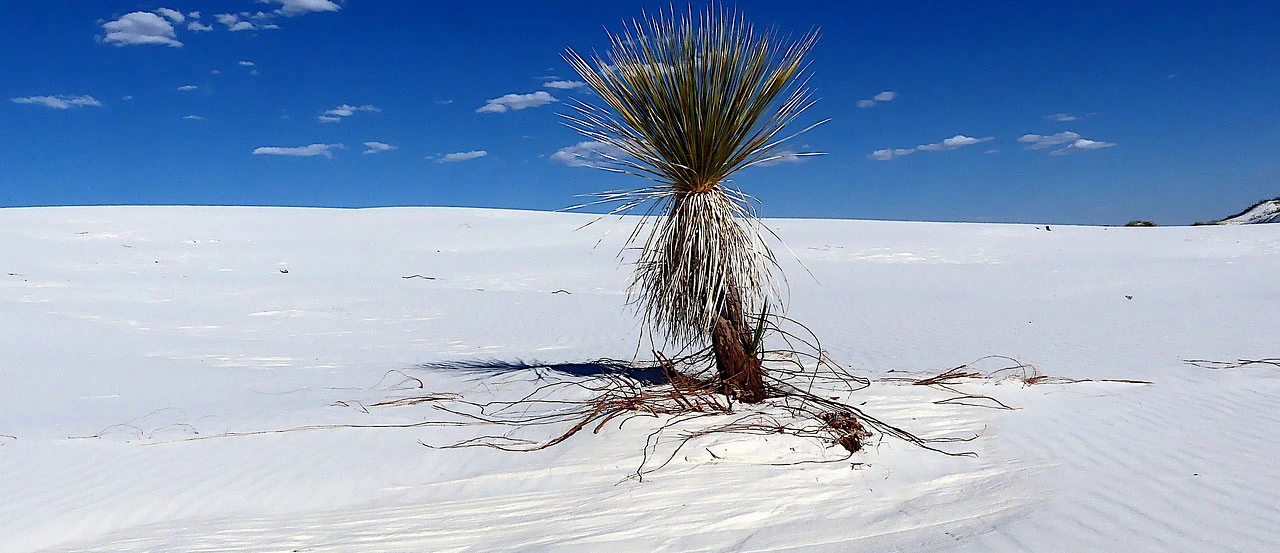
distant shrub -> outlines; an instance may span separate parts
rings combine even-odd
[[[1155,227],[1159,225],[1151,221],[1145,220],[1131,220],[1123,226],[1130,227]]]

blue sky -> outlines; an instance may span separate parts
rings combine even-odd
[[[605,29],[670,2],[437,2],[348,0],[163,0],[159,1],[64,0],[57,2],[6,2],[0,10],[0,95],[0,206],[115,204],[186,204],[340,206],[433,205],[558,209],[575,203],[575,194],[643,183],[564,163],[555,153],[583,141],[558,120],[569,98],[592,99],[560,56],[566,46],[588,53],[605,45]],[[748,170],[734,180],[762,200],[765,216],[1117,224],[1140,218],[1173,225],[1228,215],[1280,191],[1280,3],[1089,2],[957,3],[935,6],[793,0],[785,3],[746,0],[736,5],[752,22],[797,34],[819,26],[823,36],[812,57],[813,85],[820,100],[810,119],[832,118],[798,142],[826,156]]]

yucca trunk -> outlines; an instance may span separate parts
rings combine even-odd
[[[731,285],[726,293],[721,310],[712,330],[712,344],[722,392],[745,403],[758,403],[765,399],[763,367],[760,359],[749,348],[755,338],[745,320],[741,298],[736,286]]]

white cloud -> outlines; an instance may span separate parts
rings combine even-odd
[[[938,143],[925,144],[910,148],[882,149],[868,154],[867,159],[885,161],[904,156],[920,151],[936,152],[953,150],[972,145],[991,141],[995,137],[988,137],[976,138],[958,134],[952,137],[945,139]]]
[[[1105,148],[1115,146],[1115,144],[1111,143],[1086,139],[1079,139],[1070,146],[1072,148],[1089,150]]]
[[[195,85],[185,85],[183,86],[177,87],[177,89],[175,90],[182,91],[192,91],[197,89],[198,87]]]
[[[367,148],[362,154],[375,154],[398,149],[397,146],[375,141],[363,142],[363,145]]]
[[[470,151],[450,153],[441,155],[434,158],[437,163],[451,163],[471,160],[486,156],[488,152],[484,150],[474,150]]]
[[[1079,151],[1086,151],[1095,150],[1112,147],[1116,145],[1115,143],[1104,142],[1081,138],[1075,141],[1063,148],[1050,152],[1050,155],[1058,156],[1065,155]]]
[[[135,98],[131,95],[126,95],[122,97],[123,102],[124,101],[129,101],[134,99]]]
[[[355,106],[347,104],[344,104],[337,107],[323,112],[328,115],[343,117],[348,117],[359,111],[379,112],[381,108],[371,105]]]
[[[276,13],[289,17],[303,15],[307,13],[318,12],[335,12],[340,10],[341,6],[330,0],[259,0],[260,3],[269,4],[279,4],[281,7],[276,10]]]
[[[1043,149],[1071,142],[1081,138],[1079,134],[1069,131],[1065,131],[1051,135],[1026,134],[1020,137],[1017,141],[1029,144],[1025,149]]]
[[[1050,135],[1026,134],[1019,138],[1019,142],[1027,143],[1026,149],[1033,150],[1045,149],[1053,147],[1062,146],[1050,152],[1050,155],[1060,156],[1080,151],[1095,150],[1112,147],[1117,144],[1087,139],[1074,132],[1066,131]]]
[[[193,19],[198,19],[202,16],[200,11],[192,11],[187,14],[187,16]]]
[[[605,156],[613,158],[620,158],[626,156],[624,151],[612,145],[597,141],[584,141],[558,150],[549,157],[550,161],[572,167],[587,166],[592,166],[606,160]]]
[[[912,148],[904,149],[901,148],[897,149],[885,149],[877,150],[868,155],[868,159],[886,161],[894,158],[912,154],[916,152],[917,148]]]
[[[476,113],[501,113],[535,107],[560,101],[543,90],[528,94],[508,94],[487,101],[485,105],[477,109]]]
[[[451,99],[447,99],[443,100],[436,100],[435,103],[439,105],[446,105],[453,104],[455,100]]]
[[[372,105],[368,105],[356,106],[347,104],[343,104],[334,108],[324,111],[322,115],[318,116],[318,120],[326,123],[339,122],[342,118],[349,117],[358,112],[381,112],[380,108]]]
[[[187,25],[187,29],[192,31],[199,32],[211,31],[215,29],[213,26],[204,24],[198,21],[192,21]]]
[[[93,97],[88,95],[74,96],[56,95],[17,97],[11,99],[12,103],[42,105],[49,108],[63,110],[88,106],[99,107],[103,104]]]
[[[891,91],[883,91],[868,99],[863,99],[856,102],[856,106],[860,108],[868,108],[873,107],[879,103],[892,101],[897,98],[898,93]]]
[[[175,23],[182,23],[185,19],[184,15],[179,11],[168,8],[162,8],[155,9],[155,13],[165,17]]]
[[[224,14],[215,14],[215,18],[220,23],[227,27],[227,30],[232,32],[252,30],[258,29],[252,22],[241,20],[239,15],[233,14]],[[249,16],[246,12],[245,16]]]
[[[192,114],[181,117],[185,120],[198,121],[203,121],[207,119],[203,116],[197,115]]]
[[[280,29],[280,26],[276,24],[267,24],[261,26],[261,29],[266,30],[273,30]]]
[[[136,45],[167,45],[173,47],[181,47],[182,43],[176,39],[174,28],[170,21],[154,13],[137,11],[129,13],[101,25],[106,32],[103,41],[117,46]]]
[[[925,151],[942,151],[953,150],[962,147],[985,142],[992,140],[994,137],[975,138],[962,135],[958,135],[945,139],[939,143],[928,144],[917,146],[916,150]]]
[[[218,75],[222,72],[220,70],[216,69],[210,71],[210,74],[214,75]]]
[[[1074,121],[1078,119],[1078,117],[1067,113],[1057,113],[1049,115],[1043,117],[1048,120],[1062,122],[1067,122]]]
[[[807,154],[795,152],[790,149],[777,152],[778,158],[758,165],[760,167],[769,167],[787,163],[801,163],[807,161],[816,154]],[[801,147],[808,147],[806,145]]]
[[[323,156],[327,158],[332,158],[332,150],[344,148],[342,144],[311,144],[311,145],[296,147],[259,147],[253,150],[252,155],[274,155],[285,156],[306,157]]]
[[[238,62],[238,65],[246,67],[251,67],[255,66],[255,63],[251,61],[246,60],[242,60]]]
[[[580,81],[558,80],[554,80],[549,82],[544,83],[543,86],[547,88],[566,90],[570,90],[587,86],[587,83]]]

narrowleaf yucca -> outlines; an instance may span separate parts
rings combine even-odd
[[[710,8],[696,15],[663,14],[634,21],[622,34],[611,34],[608,55],[586,59],[569,49],[565,57],[606,106],[577,102],[567,124],[603,146],[585,163],[602,169],[647,178],[655,184],[641,188],[600,193],[598,202],[615,204],[614,214],[643,209],[646,215],[630,238],[640,250],[630,292],[654,331],[681,345],[711,342],[725,391],[750,402],[763,399],[759,360],[754,355],[756,339],[743,314],[762,307],[778,291],[771,271],[777,264],[764,238],[750,197],[731,185],[728,178],[742,169],[797,154],[785,149],[788,140],[812,127],[792,133],[786,129],[813,103],[802,76],[817,33],[792,41],[755,29],[736,13]]]

